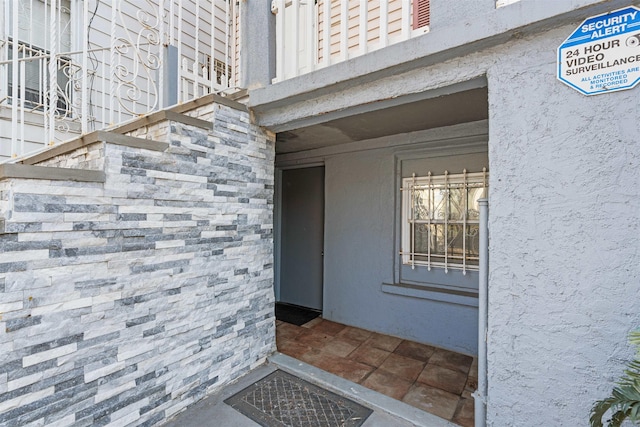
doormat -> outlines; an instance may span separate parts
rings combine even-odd
[[[262,426],[267,427],[360,427],[372,412],[372,410],[350,400],[280,370],[277,370],[267,376],[225,400],[224,402]]]
[[[318,317],[321,313],[320,311],[294,305],[283,303],[276,303],[275,312],[276,319],[288,323],[300,326]]]

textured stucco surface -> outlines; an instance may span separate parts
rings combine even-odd
[[[505,46],[499,62],[488,68],[490,115],[490,161],[492,190],[490,200],[489,355],[489,425],[541,425],[541,414],[545,425],[587,425],[589,407],[598,399],[610,393],[611,383],[622,371],[621,362],[631,355],[626,342],[628,330],[640,326],[640,264],[639,259],[640,167],[640,88],[588,98],[555,80],[557,47],[575,27],[567,27]]]
[[[455,1],[439,0],[430,1],[431,8],[430,9],[432,19],[429,27],[431,31],[437,32],[440,28],[455,25],[463,21],[467,21],[479,16],[483,16],[492,13],[496,8],[496,0],[459,0]]]

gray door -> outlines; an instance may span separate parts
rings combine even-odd
[[[323,271],[324,196],[324,167],[312,167],[310,168],[283,170],[282,176],[281,254],[280,263],[280,302],[289,303],[322,311]]]

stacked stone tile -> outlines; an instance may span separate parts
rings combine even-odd
[[[157,129],[167,129],[169,147],[162,151],[101,142],[41,162],[50,166],[103,169],[106,174],[105,183],[13,178],[0,179],[0,426],[44,425],[67,426],[153,426],[263,362],[274,349],[272,231],[274,137],[250,124],[248,111],[217,104],[205,107],[213,112],[213,126],[194,126],[192,121],[164,120],[148,133],[132,130],[136,137],[159,136]]]

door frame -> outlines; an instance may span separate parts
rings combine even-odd
[[[275,301],[280,302],[281,257],[282,221],[282,174],[284,170],[300,169],[318,167],[325,167],[325,162],[314,162],[288,166],[275,166],[274,206],[273,220],[274,224],[274,287]],[[324,308],[325,290],[324,280],[325,274],[324,256],[323,258],[322,273],[323,271],[322,282],[323,306]],[[323,232],[323,252],[326,244]],[[323,212],[323,229],[325,224],[325,212]],[[323,195],[326,201],[326,189]],[[326,179],[326,168],[325,170],[325,181]]]

